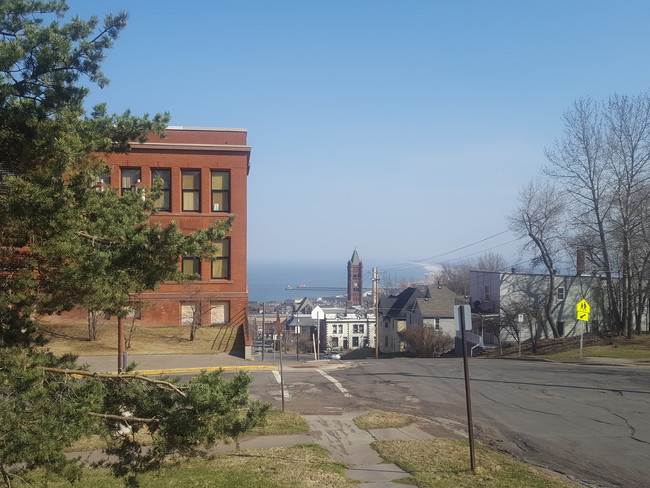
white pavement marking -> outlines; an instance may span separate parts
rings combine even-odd
[[[281,377],[279,371],[275,370],[272,371],[278,384],[281,384]]]
[[[336,379],[330,376],[322,370],[318,369],[317,371],[323,376],[331,382],[343,393],[345,397],[351,398],[352,396]]]

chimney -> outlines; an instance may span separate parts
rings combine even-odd
[[[576,272],[577,276],[582,276],[585,272],[585,250],[583,249],[578,249],[577,251]]]

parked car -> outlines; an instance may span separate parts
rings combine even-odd
[[[341,359],[341,357],[340,353],[336,352],[332,352],[330,355],[330,359],[334,359],[339,360]]]

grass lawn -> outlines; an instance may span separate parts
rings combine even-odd
[[[204,459],[179,460],[170,463],[157,473],[144,474],[138,477],[141,488],[318,488],[356,487],[357,483],[344,476],[344,465],[332,461],[328,453],[323,447],[316,445],[301,445],[293,447],[256,450],[236,451],[217,455]],[[122,485],[104,468],[86,468],[82,478],[74,487],[114,488]],[[36,474],[37,483],[31,485],[21,480],[14,480],[13,488],[24,488],[30,486],[41,486],[38,482],[46,481],[41,473]],[[47,481],[48,488],[60,488],[71,486],[66,482],[50,477]]]
[[[583,357],[596,357],[641,360],[650,362],[650,335],[642,335],[640,336],[635,336],[631,339],[617,338],[613,338],[608,344],[594,345],[583,347]],[[547,355],[551,359],[580,359],[580,348],[576,348]]]
[[[519,462],[505,455],[487,448],[479,444],[475,444],[476,472],[472,473],[470,466],[468,440],[439,439],[430,441],[376,441],[371,445],[386,461],[394,463],[413,476],[400,480],[400,482],[422,488],[576,488],[582,486]]]
[[[602,334],[585,334],[583,339],[583,357],[604,357],[650,362],[650,334],[635,335],[630,339],[621,336]],[[533,353],[531,340],[522,343],[521,357],[539,357],[560,360],[572,360],[580,358],[580,336],[553,339],[537,340],[536,351]],[[519,357],[517,344],[512,344],[508,347],[504,347],[502,355],[497,351],[491,352],[489,357]]]
[[[127,350],[131,354],[211,354],[217,352],[212,348],[216,338],[223,330],[219,327],[205,327],[197,329],[195,340],[189,341],[189,327],[158,327],[154,328],[136,327],[131,334],[131,347]],[[103,322],[98,325],[99,335],[97,341],[89,341],[88,336],[87,325],[67,323],[61,324],[40,324],[48,343],[45,348],[58,355],[69,353],[79,356],[112,355],[117,354],[117,324],[108,322]],[[124,320],[124,330],[126,338],[131,332],[129,320]]]

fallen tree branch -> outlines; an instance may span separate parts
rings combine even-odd
[[[109,420],[113,420],[123,422],[135,422],[144,423],[148,424],[158,422],[158,420],[153,418],[148,418],[130,417],[122,416],[118,415],[104,414],[93,412],[89,412],[89,416],[97,417]]]
[[[62,374],[74,376],[93,377],[105,379],[120,380],[124,381],[131,380],[136,380],[152,384],[173,390],[174,391],[183,397],[188,396],[181,388],[168,381],[158,380],[152,379],[142,375],[124,374],[114,375],[116,374],[90,372],[82,370],[75,370],[55,368],[45,367],[42,371],[58,374]]]

